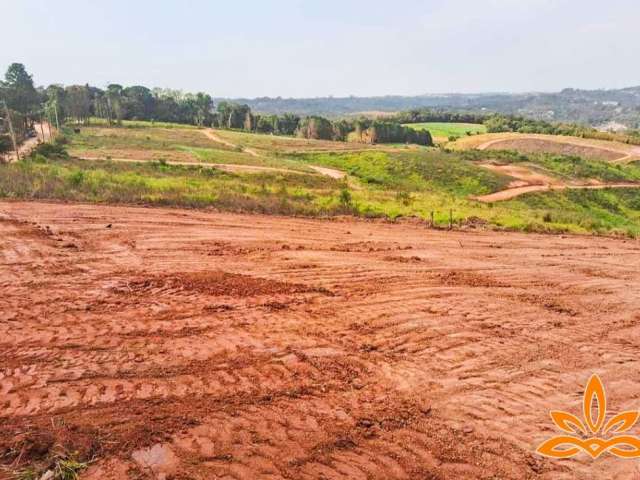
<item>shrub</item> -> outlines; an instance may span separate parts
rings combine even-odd
[[[340,200],[341,205],[346,206],[347,206],[351,205],[352,201],[352,196],[350,192],[347,188],[343,188],[340,192],[339,200]]]
[[[38,145],[32,150],[31,154],[31,158],[34,158],[39,155],[48,158],[67,158],[68,154],[64,146],[56,142],[52,143],[42,143]]]

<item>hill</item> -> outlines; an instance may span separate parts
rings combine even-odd
[[[267,114],[279,114],[290,112],[302,115],[314,114],[336,116],[365,112],[394,112],[416,108],[433,108],[457,111],[486,112],[493,112],[522,115],[531,118],[563,122],[576,122],[604,128],[617,124],[629,128],[640,128],[640,86],[622,89],[588,90],[568,88],[556,93],[529,93],[441,94],[410,96],[351,97],[328,97],[297,99],[280,97],[274,98],[264,97],[251,99],[243,98],[234,101],[247,104],[256,112]]]
[[[526,154],[493,149],[478,150],[471,145],[459,151],[410,145],[377,145],[305,139],[208,128],[180,128],[167,124],[154,125],[150,122],[126,122],[122,127],[99,125],[66,128],[56,144],[43,144],[27,160],[0,166],[0,198],[19,198],[211,208],[230,211],[312,216],[348,215],[394,220],[403,217],[430,224],[433,215],[434,227],[488,228],[530,231],[621,234],[635,236],[640,234],[640,206],[637,189],[640,185],[640,165],[636,162],[615,162],[545,152],[538,148]],[[476,135],[460,139],[461,144],[484,136]]]

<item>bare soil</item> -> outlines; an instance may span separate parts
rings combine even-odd
[[[519,139],[495,140],[479,147],[482,150],[486,149],[493,150],[513,150],[525,153],[547,153],[579,156],[587,159],[598,160],[615,161],[620,160],[627,156],[624,152],[580,145],[574,143],[564,142],[560,139],[556,141],[534,138],[523,138]]]
[[[558,153],[570,155],[577,155],[589,158],[604,160],[613,163],[628,163],[640,160],[640,147],[620,142],[568,136],[537,134],[503,133],[488,133],[484,134],[463,137],[454,142],[449,142],[447,146],[455,150],[477,149],[481,150],[492,149],[512,149],[524,152],[539,152]]]
[[[580,415],[583,385],[597,371],[607,387],[609,413],[638,408],[640,393],[640,242],[629,240],[484,232],[439,232],[416,225],[348,220],[328,221],[143,208],[15,202],[1,202],[0,207],[0,459],[0,479],[27,465],[45,465],[56,449],[74,450],[81,459],[96,458],[83,479],[488,479],[574,479],[635,478],[636,462],[605,456],[594,462],[585,455],[566,461],[546,460],[533,453],[538,444],[555,433],[548,410],[561,409]]]

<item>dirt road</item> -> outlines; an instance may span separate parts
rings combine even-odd
[[[570,189],[581,189],[592,190],[609,189],[632,188],[640,188],[640,184],[631,182],[605,183],[595,180],[583,183],[573,182],[565,182],[561,180],[532,169],[530,167],[518,165],[507,165],[479,164],[484,168],[513,177],[515,180],[510,183],[506,189],[493,193],[475,197],[473,199],[486,203],[490,203],[512,199],[528,193],[554,191]]]
[[[240,147],[233,143],[223,139],[212,130],[210,129],[202,130],[208,138],[214,141],[225,145],[232,148],[241,148],[242,151],[256,157],[261,157],[259,153],[252,149],[244,147]],[[308,166],[318,173],[336,179],[341,179],[346,177],[346,174],[340,170],[312,165]],[[293,170],[288,170],[289,173],[301,173]]]
[[[209,168],[214,168],[230,172],[247,173],[257,173],[270,172],[296,174],[307,174],[307,172],[282,168],[261,166],[237,164],[230,164],[203,162],[175,161],[168,160],[163,162],[168,165],[185,166],[193,166]],[[128,158],[100,158],[91,156],[78,156],[79,159],[95,161],[97,160],[130,163],[149,163],[149,160],[145,160]]]
[[[431,231],[418,226],[346,221],[325,221],[142,208],[1,202],[0,217],[0,462],[17,468],[46,456],[56,443],[98,460],[81,478],[108,480],[152,478],[235,479],[576,479],[633,478],[637,463],[605,456],[594,462],[584,455],[568,461],[546,461],[532,452],[541,441],[556,433],[547,412],[554,408],[580,415],[583,386],[592,373],[599,372],[607,388],[610,414],[640,407],[640,242],[599,238]]]
[[[220,143],[227,146],[231,148],[240,148],[242,152],[244,152],[252,156],[257,157],[261,156],[254,150],[249,148],[241,147],[237,145],[222,138],[218,135],[211,129],[204,129],[203,132],[207,137],[215,142]]]

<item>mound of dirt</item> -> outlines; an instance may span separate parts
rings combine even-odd
[[[507,287],[509,286],[488,276],[468,271],[447,271],[449,272],[439,273],[435,277],[443,284],[449,286],[458,286],[477,287],[494,288]]]
[[[122,293],[128,293],[141,294],[159,291],[188,291],[217,296],[246,297],[264,295],[289,294],[314,292],[319,290],[300,284],[295,284],[221,271],[214,271],[210,272],[191,272],[172,275],[156,275],[145,278],[141,278],[119,285],[116,289]]]

